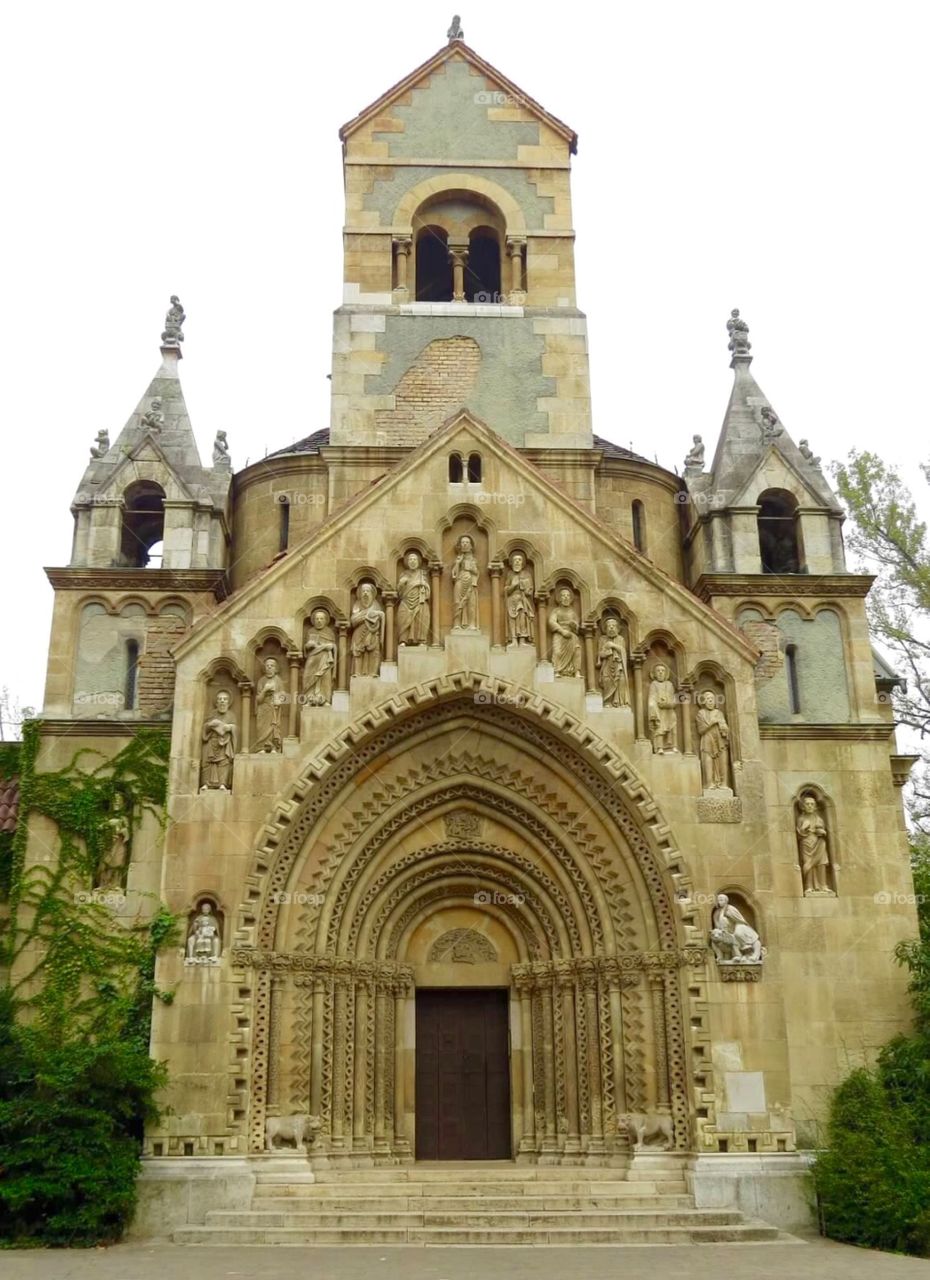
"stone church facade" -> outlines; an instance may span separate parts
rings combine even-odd
[[[342,128],[346,198],[343,301],[334,318],[331,425],[235,473],[223,433],[203,466],[178,380],[185,314],[175,298],[164,324],[161,367],[117,439],[102,432],[77,492],[71,564],[48,571],[56,595],[41,762],[53,769],[83,745],[114,754],[141,725],[171,725],[168,826],[143,820],[119,881],[128,915],[158,896],[187,921],[185,945],[160,957],[157,983],[176,997],[154,1009],[152,1055],[169,1063],[168,1114],[146,1135],[146,1179],[181,1182],[208,1166],[218,1203],[249,1163],[290,1144],[289,1117],[302,1117],[308,1165],[316,1170],[465,1159],[628,1168],[639,1132],[700,1178],[794,1176],[836,1080],[908,1021],[905,981],[891,959],[895,942],[916,932],[900,793],[907,761],[896,753],[888,671],[872,651],[864,606],[871,579],[846,569],[840,506],[807,442],[796,444],[754,378],[748,327],[736,311],[726,327],[734,386],[712,460],[697,436],[681,477],[593,433],[584,314],[576,306],[570,178],[576,135],[453,35],[446,47]]]

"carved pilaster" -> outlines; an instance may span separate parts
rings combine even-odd
[[[649,986],[652,1002],[656,1089],[656,1104],[663,1109],[668,1106],[670,1098],[669,1088],[667,1042],[665,1000],[666,996],[665,973],[649,973]]]
[[[349,687],[348,656],[348,622],[337,622],[337,666],[336,687],[338,691],[348,691]]]
[[[488,567],[491,580],[492,629],[491,636],[491,648],[500,649],[504,647],[505,641],[502,618],[503,614],[502,605],[502,577],[504,565],[500,562],[491,562]]]
[[[440,620],[440,582],[442,571],[442,565],[440,561],[430,561],[429,566],[430,586],[431,590],[430,601],[431,632],[430,637],[430,646],[434,648],[442,648],[442,642]]]
[[[288,651],[287,656],[289,667],[289,675],[288,736],[295,739],[298,735],[299,715],[299,686],[301,655],[299,651]]]
[[[385,629],[385,662],[394,663],[397,659],[395,624],[396,605],[398,597],[396,592],[391,590],[385,590],[382,594],[386,614]]]
[[[634,652],[631,656],[630,661],[633,672],[633,682],[634,688],[633,699],[635,738],[638,742],[646,739],[645,728],[643,669],[646,655],[641,652]]]
[[[240,699],[239,749],[242,753],[248,753],[250,746],[251,722],[251,708],[253,684],[249,681],[240,681],[238,684]]]

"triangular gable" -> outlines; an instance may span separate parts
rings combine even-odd
[[[170,498],[175,500],[178,496],[193,500],[196,496],[180,476],[168,459],[151,432],[147,430],[140,440],[129,450],[125,451],[121,460],[102,483],[97,491],[97,500],[108,495],[115,489],[121,494],[129,481],[120,479],[124,472],[133,468],[139,463],[148,463],[165,468],[178,492],[166,494]]]
[[[462,41],[457,39],[443,48],[356,116],[340,128],[339,137],[343,142],[369,121],[451,59],[460,58],[474,67],[504,93],[516,101],[566,140],[573,155],[577,152],[577,134],[566,124],[548,112],[538,103]]]
[[[498,455],[522,475],[544,499],[561,509],[616,557],[619,566],[630,568],[681,608],[719,635],[729,648],[739,651],[753,665],[759,654],[741,630],[692,594],[688,589],[635,550],[604,523],[554,485],[542,472],[467,409],[456,412],[448,421],[407,456],[396,468],[340,506],[302,542],[296,545],[193,628],[173,652],[178,659],[202,642],[212,631],[224,626],[278,581],[292,572],[296,562],[342,534],[368,507],[382,503],[420,464],[446,447],[463,427],[471,432],[481,448]]]
[[[735,490],[727,505],[738,506],[754,505],[761,490],[772,488],[783,488],[800,496],[795,490],[799,489],[809,496],[811,506],[834,506],[833,502],[825,504],[822,496],[788,455],[786,450],[779,447],[779,441],[771,441],[755,467],[745,480],[741,489]],[[772,478],[772,470],[782,475]],[[796,447],[795,452],[802,457]]]

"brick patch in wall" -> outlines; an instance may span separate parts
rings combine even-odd
[[[386,433],[385,444],[417,444],[466,401],[477,380],[482,358],[480,346],[474,339],[462,335],[430,341],[403,375],[394,389],[395,407],[390,410],[378,410],[375,416],[377,429]]]

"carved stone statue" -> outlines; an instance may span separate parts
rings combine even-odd
[[[304,1153],[307,1147],[315,1142],[323,1123],[319,1116],[294,1113],[288,1116],[268,1116],[265,1123],[266,1150],[270,1152],[278,1150],[281,1142],[293,1143],[295,1152]]]
[[[233,764],[237,746],[238,729],[235,720],[230,714],[231,698],[227,690],[219,690],[214,699],[214,714],[205,721],[202,731],[201,791],[214,789],[224,791],[231,791]]]
[[[712,949],[719,965],[742,964],[761,964],[765,954],[759,934],[745,919],[740,911],[729,900],[726,894],[721,893],[716,896],[710,939]]]
[[[739,309],[732,309],[730,318],[727,322],[727,329],[729,336],[728,349],[734,357],[748,354],[751,348],[749,340],[749,328],[745,321],[741,319]]]
[[[464,41],[464,33],[461,25],[461,21],[459,15],[454,15],[451,26],[447,32],[447,37],[449,41]]]
[[[834,896],[829,883],[830,858],[827,827],[816,797],[810,793],[801,796],[796,827],[802,878],[805,896]]]
[[[231,462],[226,430],[218,430],[215,439],[213,447],[213,465],[226,468],[231,467]]]
[[[660,661],[653,669],[650,676],[650,685],[647,701],[647,720],[654,753],[659,754],[677,752],[677,692],[668,666]]]
[[[219,922],[214,914],[212,903],[203,901],[190,924],[186,945],[186,953],[185,964],[215,964],[219,961],[222,943]]]
[[[701,435],[695,434],[693,437],[693,442],[692,447],[686,456],[684,462],[685,472],[694,474],[703,471],[704,467],[705,449]]]
[[[614,617],[608,617],[603,624],[603,632],[599,639],[596,660],[599,685],[605,707],[625,707],[630,705],[627,656],[626,646],[621,634],[619,620]]]
[[[161,336],[162,345],[176,348],[184,339],[182,326],[186,318],[183,308],[177,296],[173,294],[170,299],[170,306],[165,319],[165,328]]]
[[[534,585],[532,575],[528,569],[525,555],[520,551],[513,551],[509,561],[509,571],[505,581],[504,590],[507,613],[507,624],[508,644],[529,645],[534,644],[535,634],[535,616],[533,600]]]
[[[375,585],[370,582],[362,582],[358,589],[357,599],[352,611],[350,621],[351,634],[352,675],[373,677],[379,674],[385,631],[385,614],[379,602]]]
[[[257,683],[255,699],[257,733],[252,752],[283,752],[283,738],[281,724],[283,707],[289,701],[283,678],[280,674],[277,658],[267,657],[263,664],[263,674]]]
[[[111,816],[106,820],[112,834],[110,847],[102,858],[95,879],[95,887],[114,890],[125,889],[130,855],[131,828],[124,795],[117,790],[113,795],[110,806]]]
[[[95,445],[91,446],[90,451],[90,456],[92,460],[104,457],[110,451],[110,446],[109,433],[107,429],[102,429],[97,433]]]
[[[412,549],[405,555],[405,569],[398,580],[397,632],[399,645],[418,646],[428,644],[430,621],[430,600],[431,590],[428,571],[424,568],[420,554]]]
[[[573,590],[564,586],[557,592],[557,603],[550,613],[548,626],[551,636],[551,658],[555,675],[561,677],[578,677],[581,673],[581,660],[582,648],[579,636],[580,624],[574,604]]]
[[[479,569],[472,538],[468,535],[461,535],[456,545],[457,554],[452,569],[454,617],[454,630],[478,630],[478,591]]]
[[[698,695],[696,719],[703,787],[705,791],[724,789],[729,790],[730,769],[729,728],[723,712],[718,708],[716,696],[712,690],[706,690]]]
[[[332,701],[333,676],[336,665],[337,644],[329,615],[325,609],[317,608],[311,615],[311,627],[304,646],[305,664],[303,678],[303,693],[305,703],[311,706],[329,705]]]
[[[799,441],[799,450],[807,463],[820,470],[821,462],[821,458],[814,455],[806,438]]]
[[[161,431],[164,425],[164,414],[162,410],[163,403],[161,397],[153,397],[148,411],[142,414],[141,421],[141,425],[156,433]]]
[[[760,417],[762,425],[764,440],[769,441],[773,440],[782,434],[783,427],[771,406],[765,405],[760,408]]]

